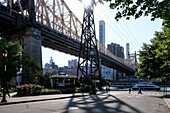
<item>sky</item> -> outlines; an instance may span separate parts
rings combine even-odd
[[[116,12],[117,11],[109,8],[109,3],[104,2],[104,4],[100,4],[98,3],[94,8],[94,16],[95,20],[96,36],[99,41],[99,21],[104,19],[105,23],[105,45],[112,43],[116,43],[124,47],[124,52],[126,52],[126,43],[130,43],[130,53],[134,53],[136,50],[137,52],[142,49],[141,48],[144,42],[145,43],[149,44],[150,43],[150,39],[154,38],[154,35],[155,31],[162,31],[162,20],[158,19],[154,21],[149,20],[152,18],[148,17],[141,17],[138,19],[134,19],[133,17],[129,20],[124,19],[126,18],[121,18],[118,22],[114,19]],[[45,64],[45,63],[49,63],[51,55],[52,56],[54,63],[60,67],[67,66],[68,64],[68,60],[77,59],[79,58],[54,50],[53,50],[49,48],[42,47],[42,52],[43,68]],[[82,3],[77,0],[65,0],[66,3],[74,14],[78,17],[78,18],[82,23],[84,10]]]

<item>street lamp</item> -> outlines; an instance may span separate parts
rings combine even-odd
[[[4,74],[2,76],[2,81],[1,79],[3,86],[3,97],[1,101],[2,102],[7,102],[6,97],[6,79],[5,75],[6,71],[6,60],[8,53],[6,49],[2,54],[4,61]]]

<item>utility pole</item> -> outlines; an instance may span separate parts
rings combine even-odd
[[[97,44],[96,34],[95,31],[94,14],[94,6],[95,2],[94,0],[81,0],[81,1],[84,5],[84,12],[82,28],[82,32],[80,45],[79,56],[77,72],[77,76],[78,78],[80,77],[79,74],[79,72],[82,76],[84,83],[93,85],[92,86],[92,91],[89,93],[96,94],[96,78],[101,79],[100,61],[98,49]],[[87,4],[83,3],[83,1],[87,2],[91,3],[87,5]],[[80,59],[81,58],[83,59]]]

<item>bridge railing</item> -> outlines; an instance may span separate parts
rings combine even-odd
[[[135,64],[131,62],[133,61],[130,59],[125,59],[118,57],[113,54],[105,47],[98,41],[97,40],[98,48],[99,52],[103,53],[118,61],[126,65],[127,66],[133,68],[131,69],[135,69]]]
[[[58,32],[62,33],[68,37],[68,38],[76,40],[79,42],[81,41],[81,36],[82,24],[80,20],[76,17],[67,5],[64,0],[34,0],[35,7],[31,9],[34,9],[36,22],[37,22],[44,25],[49,27],[49,28]],[[0,4],[9,7],[9,13],[12,14],[12,12],[18,13],[22,15],[24,16],[22,17],[28,17],[28,19],[30,15],[28,10],[30,6],[27,4],[28,0],[0,0]],[[133,69],[134,69],[134,64],[131,59],[124,59],[117,57],[114,55],[97,40],[97,43],[99,52],[103,53],[120,62]]]

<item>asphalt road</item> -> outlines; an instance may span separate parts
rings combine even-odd
[[[45,101],[33,102],[17,104],[15,104],[0,106],[0,113],[167,113],[167,112],[164,101],[160,96],[162,96],[162,92],[143,92],[143,94],[137,94],[137,92],[133,91],[129,95],[127,91],[112,91],[108,93],[104,93],[100,95],[93,95],[81,97],[73,98],[61,99]]]

